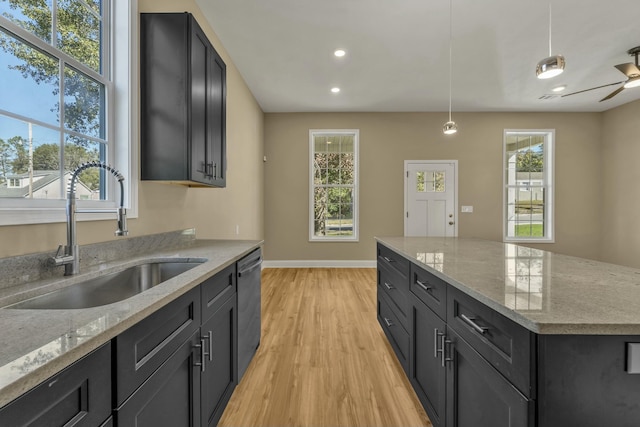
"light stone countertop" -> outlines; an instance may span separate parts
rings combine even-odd
[[[55,277],[38,280],[31,284],[16,285],[0,290],[0,307],[15,302],[15,295],[19,295],[21,300],[87,279],[151,261],[162,261],[180,259],[206,259],[203,263],[142,293],[120,302],[92,308],[63,310],[23,309],[0,308],[0,403],[1,407],[84,356],[210,277],[262,245],[262,241],[195,240],[195,234],[192,241],[186,242],[184,247],[140,250],[136,256],[123,251],[122,258],[82,268],[79,275],[68,278]],[[99,250],[99,245],[92,245],[94,250]]]
[[[543,251],[510,244],[467,238],[383,237],[376,237],[376,240],[486,305],[537,334],[620,335],[640,335],[640,270],[631,268]]]

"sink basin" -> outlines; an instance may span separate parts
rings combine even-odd
[[[94,278],[6,307],[13,309],[74,309],[94,307],[121,301],[147,290],[184,272],[201,264],[203,261],[191,260],[187,262],[158,262],[146,263],[123,270]]]

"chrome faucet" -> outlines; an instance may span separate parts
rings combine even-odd
[[[113,212],[117,213],[117,221],[118,227],[114,234],[117,236],[126,236],[128,233],[126,221],[126,210],[124,207],[124,187],[123,182],[125,178],[121,173],[109,165],[95,161],[82,164],[73,171],[69,184],[66,207],[67,225],[67,246],[60,245],[55,256],[51,258],[52,262],[54,266],[65,265],[65,276],[76,274],[79,272],[79,252],[77,243],[76,222],[76,213],[98,213]],[[79,174],[89,168],[101,168],[111,173],[118,181],[120,185],[120,203],[118,209],[76,209],[76,184]]]

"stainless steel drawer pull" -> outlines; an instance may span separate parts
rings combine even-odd
[[[444,336],[444,333],[439,332],[439,331],[436,327],[434,330],[434,358],[438,359],[438,353],[440,353],[444,351],[444,349],[439,349],[438,346],[439,337]]]
[[[391,285],[386,282],[384,282],[385,287],[389,290],[395,289],[395,287]]]
[[[392,263],[390,262],[394,262],[394,260],[389,258],[385,256],[383,256],[383,259],[387,262]]]
[[[416,280],[416,284],[417,284],[426,291],[428,291],[432,289],[432,286],[429,286],[422,282],[417,279]]]
[[[390,327],[394,325],[392,321],[390,319],[386,318],[384,318],[385,324],[386,322],[387,327]]]
[[[484,334],[487,332],[489,328],[480,326],[476,323],[475,322],[475,318],[471,318],[461,313],[460,317],[463,321],[474,329],[478,332],[482,334]]]

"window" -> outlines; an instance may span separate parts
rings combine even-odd
[[[518,242],[553,242],[553,153],[554,131],[550,130],[532,131],[506,130],[504,134],[504,240]]]
[[[127,206],[135,211],[137,171],[133,170],[130,146],[133,133],[131,115],[134,110],[130,87],[137,83],[130,81],[132,44],[137,3],[124,0],[45,0],[36,3],[19,0],[2,0],[0,4],[0,77],[2,95],[0,99],[0,225],[12,224],[62,221],[68,181],[72,171],[84,162],[96,160],[111,164],[125,175]],[[87,194],[78,194],[79,199],[87,200],[81,206],[100,209],[115,207],[119,187],[105,170],[92,168],[79,175],[79,182]],[[22,185],[15,186],[10,176],[18,176]]]
[[[358,130],[310,130],[310,241],[358,241],[357,192],[358,188]]]

